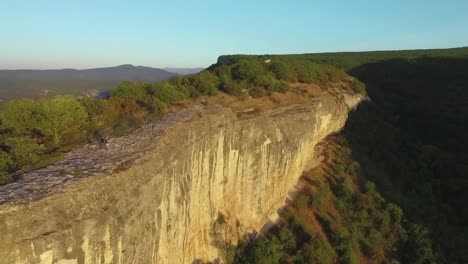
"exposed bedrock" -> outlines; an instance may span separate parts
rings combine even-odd
[[[23,182],[0,187],[0,263],[69,263],[192,263],[195,259],[210,260],[223,257],[222,244],[235,243],[244,235],[260,229],[284,202],[288,192],[298,181],[300,175],[314,157],[314,146],[328,135],[342,129],[350,110],[359,100],[342,100],[330,95],[324,95],[307,104],[293,105],[259,113],[235,113],[221,106],[198,106],[169,116],[159,122],[168,125],[151,124],[128,137],[112,140],[108,152],[89,146],[73,151],[60,163],[26,175]],[[71,165],[79,167],[79,173],[70,173]],[[50,181],[40,181],[37,177],[47,177],[51,174]]]

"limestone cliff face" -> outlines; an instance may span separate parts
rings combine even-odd
[[[347,118],[349,106],[344,101],[325,94],[309,104],[289,106],[257,114],[237,114],[224,107],[197,107],[168,117],[160,122],[170,124],[164,127],[154,123],[136,132],[138,136],[114,140],[109,148],[123,147],[119,156],[89,147],[85,150],[77,150],[62,163],[42,170],[53,178],[49,180],[53,185],[39,181],[40,172],[27,176],[22,185],[0,187],[0,259],[0,263],[69,263],[192,263],[195,259],[210,260],[222,257],[223,243],[234,243],[245,234],[261,228],[284,201],[289,189],[296,184],[304,168],[313,157],[314,145],[328,135],[341,129]],[[70,163],[81,166],[84,176],[79,176],[65,173]],[[137,151],[132,140],[147,140]],[[47,185],[46,191],[37,191],[33,185]],[[93,171],[99,158],[102,171]],[[81,157],[82,163],[77,162],[77,156]]]

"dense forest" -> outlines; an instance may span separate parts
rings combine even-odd
[[[235,263],[367,263],[468,263],[468,212],[466,205],[468,198],[464,193],[468,186],[468,103],[468,65],[467,48],[446,50],[361,53],[339,54],[303,55],[320,61],[329,60],[363,82],[372,101],[363,102],[356,111],[352,112],[344,130],[340,135],[341,145],[349,155],[346,159],[337,159],[332,170],[324,172],[326,181],[320,188],[312,188],[296,199],[283,216],[283,220],[275,231],[256,240],[243,242],[235,251],[233,259]],[[317,207],[314,201],[323,199],[322,188],[333,200],[334,211],[330,211],[330,204]],[[344,237],[336,226],[340,219],[348,219]],[[342,195],[343,191],[328,191],[348,187],[348,196]],[[310,217],[319,219],[320,225],[311,225]],[[322,229],[325,235],[321,236],[313,235]],[[389,216],[393,226],[387,225]],[[311,180],[321,182],[320,178]],[[372,186],[369,193],[367,186]],[[377,236],[380,240],[373,240]]]
[[[260,55],[256,56],[248,55],[237,55],[221,56],[219,60],[231,63],[247,59],[257,59],[261,60],[270,59],[274,61],[280,59],[291,61],[292,60],[297,60],[310,61],[316,63],[332,65],[342,70],[349,71],[363,65],[390,60],[397,59],[407,60],[409,61],[420,58],[468,58],[468,47],[462,47],[464,48],[440,49],[416,50],[381,51],[359,52],[342,52],[320,53],[289,55]]]
[[[465,191],[468,187],[468,125],[468,77],[466,73],[468,66],[468,58],[420,58],[412,60],[395,59],[360,66],[350,72],[365,82],[373,102],[364,104],[349,120],[345,133],[357,158],[365,169],[369,178],[376,182],[381,193],[391,201],[401,206],[408,218],[417,223],[424,225],[428,230],[439,263],[467,263],[468,257],[466,250],[468,243],[468,211],[465,205],[468,201]]]

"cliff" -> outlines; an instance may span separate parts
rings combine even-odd
[[[243,235],[260,229],[284,202],[288,192],[298,181],[301,174],[314,158],[314,146],[328,135],[341,129],[347,119],[348,111],[360,100],[344,100],[325,93],[307,103],[283,107],[258,113],[237,113],[226,107],[200,105],[177,112],[121,138],[111,139],[109,149],[103,150],[93,144],[71,151],[64,160],[48,167],[26,174],[17,182],[0,187],[0,263],[60,263],[192,263],[195,259],[210,260],[223,257],[223,244],[237,242]]]

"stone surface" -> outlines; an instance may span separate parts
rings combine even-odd
[[[219,106],[198,106],[175,113],[136,131],[131,135],[111,140],[107,151],[92,144],[71,151],[64,160],[48,167],[26,174],[17,182],[0,187],[0,263],[69,263],[192,263],[195,259],[212,260],[223,257],[222,244],[235,243],[244,235],[260,229],[284,202],[289,190],[296,184],[303,170],[313,158],[314,145],[328,135],[341,129],[347,119],[348,111],[353,105],[347,105],[345,100],[329,95],[323,95],[306,104],[289,106],[252,115],[240,114]]]

